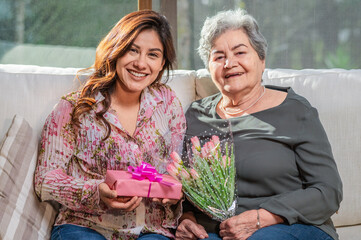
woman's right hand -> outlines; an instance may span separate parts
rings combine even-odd
[[[130,197],[119,197],[117,196],[117,192],[115,190],[111,190],[107,184],[105,183],[101,183],[98,188],[99,188],[100,199],[111,209],[118,209],[126,211],[132,211],[139,206],[141,201],[142,201],[142,197],[136,197],[138,196]]]
[[[189,214],[189,216],[188,217],[188,213],[184,213],[181,219],[183,219],[177,228],[175,236],[176,236],[176,240],[183,240],[181,239],[190,240],[194,240],[208,238],[208,235],[206,231],[203,226],[195,222],[195,218],[194,218],[193,214]]]

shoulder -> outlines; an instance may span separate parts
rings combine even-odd
[[[285,114],[286,114],[295,120],[300,121],[305,121],[308,119],[318,119],[318,112],[316,108],[312,106],[310,102],[307,99],[307,98],[301,95],[296,93],[291,87],[287,87],[289,88],[286,88],[288,94],[284,102],[281,106],[283,106],[284,115]]]
[[[174,96],[176,95],[174,90],[172,88],[165,84],[158,84],[156,88],[156,90],[157,88],[159,92],[166,95],[174,95]]]
[[[71,92],[61,97],[61,101],[62,100],[69,103],[74,106],[79,99],[80,97],[80,91],[74,91],[76,92]]]
[[[298,94],[291,88],[293,87],[284,87],[272,85],[266,85],[266,88],[282,92],[287,93],[287,95],[284,101],[287,105],[291,104],[294,106],[304,107],[304,108],[308,109],[312,108],[312,106],[308,100],[305,97]]]
[[[290,87],[288,91],[288,95],[287,99],[296,106],[298,106],[300,108],[304,108],[306,110],[310,110],[315,108],[310,104],[310,103],[305,97],[298,94],[291,88]]]
[[[296,123],[304,122],[305,121],[319,118],[317,109],[311,105],[309,101],[303,96],[297,93],[290,87],[282,87],[278,86],[266,85],[267,89],[270,89],[287,93],[286,98],[277,106],[273,107],[271,111],[262,111],[261,114],[277,121],[284,121]]]
[[[178,98],[177,97],[175,91],[168,86],[164,84],[157,84],[157,85],[149,87],[149,89],[148,93],[154,98],[164,102],[168,102],[169,103],[175,101],[173,100]]]
[[[49,123],[53,123],[58,121],[65,122],[69,121],[70,118],[76,102],[80,95],[80,93],[78,92],[71,92],[61,97],[48,116],[47,121]],[[61,119],[63,120],[58,120]]]
[[[187,112],[191,112],[195,111],[200,112],[207,112],[213,108],[215,106],[216,106],[221,98],[221,94],[219,93],[212,95],[192,102],[187,111]]]
[[[56,112],[64,114],[68,112],[71,112],[79,98],[80,98],[80,92],[78,91],[76,92],[71,92],[61,97],[57,104],[56,103],[55,107],[52,112]]]
[[[310,103],[305,97],[301,95],[296,93],[290,86],[288,89],[289,100],[290,99],[297,102],[302,105],[303,105],[308,108],[311,108],[312,107]]]

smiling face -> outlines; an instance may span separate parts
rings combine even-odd
[[[119,79],[117,82],[117,88],[118,86],[124,91],[130,93],[139,93],[155,81],[164,64],[163,53],[163,46],[156,31],[150,29],[146,29],[141,32],[134,41],[127,52],[121,57],[117,59],[116,65],[116,69]]]
[[[243,30],[239,29],[237,30],[229,30],[225,32],[216,39],[211,50],[209,61],[209,70],[215,84],[222,93],[229,96],[241,94],[244,95],[249,93],[258,86],[260,85],[263,72],[265,68],[265,60],[261,60],[255,50],[250,43],[247,35]]]

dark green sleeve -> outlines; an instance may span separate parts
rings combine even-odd
[[[301,222],[308,224],[319,225],[328,220],[332,214],[336,212],[342,199],[342,183],[334,160],[329,142],[318,116],[317,110],[309,107],[305,114],[305,117],[301,119],[302,123],[297,142],[294,146],[297,166],[302,180],[303,188],[298,190],[283,193],[273,197],[259,206],[275,214],[282,216],[290,224]]]

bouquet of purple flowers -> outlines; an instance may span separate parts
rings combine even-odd
[[[182,182],[184,192],[189,201],[199,209],[215,220],[222,221],[234,215],[236,206],[235,193],[235,172],[234,161],[233,144],[228,141],[220,141],[218,136],[214,135],[202,147],[198,137],[191,138],[192,145],[191,150],[192,154],[189,160],[189,167],[185,166],[180,156],[175,151],[171,155],[173,162],[166,167],[169,174]]]

